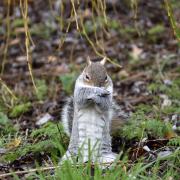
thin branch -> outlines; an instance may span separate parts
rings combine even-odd
[[[18,99],[17,98],[8,86],[4,83],[2,79],[0,77],[0,82],[5,88],[14,99]]]
[[[53,166],[38,168],[31,169],[22,171],[17,171],[8,173],[0,174],[0,178],[3,178],[14,175],[21,175],[30,173],[40,171],[44,171],[53,170],[58,168],[62,168],[62,165],[58,165],[60,166]],[[113,163],[101,163],[96,165],[102,166],[106,165],[107,167],[113,165]],[[72,165],[72,167],[83,167],[87,165],[85,162],[84,164],[80,164]],[[123,166],[124,164],[123,165],[122,161],[118,161],[117,160],[116,165],[120,165],[118,164],[122,163]],[[91,164],[91,167],[94,167],[95,165],[96,164]]]

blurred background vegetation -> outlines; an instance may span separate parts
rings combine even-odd
[[[114,97],[120,107],[119,118],[126,123],[113,134],[113,151],[119,153],[123,151],[121,162],[116,171],[107,170],[104,174],[104,178],[112,178],[130,179],[134,177],[138,179],[179,179],[179,147],[180,143],[178,122],[180,117],[180,23],[180,0],[158,0],[154,1],[148,0],[75,0],[1,0],[0,5],[0,125],[0,169],[3,175],[11,171],[23,170],[40,167],[57,165],[59,158],[68,144],[68,138],[63,132],[60,121],[61,110],[67,96],[72,94],[75,80],[85,64],[87,56],[94,60],[100,60],[104,55],[108,57],[107,69],[114,82]],[[81,179],[82,174],[87,178],[91,178],[88,167],[83,168],[73,168],[68,164],[69,171],[56,169],[55,176],[60,177]],[[51,173],[37,172],[33,174],[28,173],[30,179],[35,177],[46,179]],[[95,168],[94,178],[100,179],[103,172]]]

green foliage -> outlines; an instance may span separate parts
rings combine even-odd
[[[3,156],[2,157],[0,160],[3,161],[8,162],[6,161],[12,162],[17,159],[26,155],[27,154],[32,152],[33,154],[37,154],[41,152],[45,152],[43,151],[49,152],[51,148],[51,140],[45,140],[34,144],[28,143],[24,143],[23,145],[16,149],[14,149],[8,153]]]
[[[33,130],[31,134],[31,137],[34,138],[41,138],[45,136],[51,138],[57,138],[58,133],[59,134],[59,130],[63,133],[63,129],[61,124],[59,123],[60,124],[55,124],[51,122],[48,122],[41,127],[41,128]],[[58,131],[58,126],[59,128],[59,129]]]
[[[1,125],[5,125],[5,124],[9,123],[9,119],[8,118],[4,113],[0,112],[0,123]]]
[[[38,152],[38,148],[40,150],[44,149],[42,150],[46,151],[46,153],[48,148],[48,152],[52,153],[53,152],[54,152],[54,156],[63,146],[66,147],[67,147],[68,141],[68,139],[65,134],[63,130],[63,128],[61,124],[55,124],[51,122],[49,122],[45,124],[45,125],[38,129],[33,130],[30,136],[34,139],[38,139],[39,140],[37,144],[36,142],[36,146],[39,145],[37,146],[43,147],[42,149],[40,148],[36,147],[36,149]],[[44,147],[43,146],[46,144],[46,146]],[[43,139],[45,140],[42,140]]]
[[[129,139],[131,139],[135,138],[140,139],[148,136],[149,135],[152,137],[164,137],[168,134],[166,133],[172,132],[171,124],[170,123],[166,123],[157,119],[149,118],[149,117],[145,115],[144,111],[140,110],[137,111],[137,112],[133,114],[126,125],[124,125],[124,126],[120,132],[121,136],[123,136]]]
[[[30,102],[28,102],[26,103],[17,105],[13,107],[10,113],[10,117],[15,118],[23,114],[24,113],[29,111],[32,105]]]
[[[160,137],[164,137],[170,132],[172,132],[172,126],[171,124],[166,122],[166,123],[162,121],[154,119],[148,119],[146,123],[145,124],[145,130],[148,132],[146,133],[152,135],[150,136]]]
[[[53,25],[52,27],[50,24],[38,23],[40,24],[33,24],[30,30],[31,35],[37,36],[45,39],[48,39],[50,36],[54,31]]]
[[[176,136],[178,137],[175,137],[169,140],[168,145],[176,146],[180,147],[180,136]]]
[[[179,106],[172,104],[174,105],[168,106],[170,107],[165,107],[162,109],[162,113],[169,115],[170,114],[179,114],[180,113],[180,109]]]
[[[68,94],[72,94],[74,84],[77,77],[77,73],[75,72],[71,72],[73,73],[69,73],[59,76],[59,78],[62,84],[63,90]]]
[[[149,85],[148,86],[148,90],[152,93],[163,93],[169,96],[170,98],[175,99],[180,99],[180,93],[179,89],[180,87],[179,80],[174,80],[170,86],[163,84],[159,82],[152,83]]]
[[[163,33],[165,30],[164,26],[159,24],[155,25],[157,26],[154,26],[148,30],[148,34],[151,35],[157,35]]]
[[[103,17],[97,16],[96,18],[95,16],[93,20],[86,20],[83,25],[85,27],[83,27],[85,32],[88,34],[90,34],[99,30],[107,26],[107,27],[111,29],[118,30],[120,29],[120,24],[118,20],[115,20],[108,17],[105,21],[105,18]]]
[[[120,28],[120,23],[116,20],[112,19],[108,19],[108,24],[107,22],[108,27],[115,30],[119,30]]]
[[[14,28],[19,27],[23,27],[24,26],[24,22],[22,18],[15,18],[12,23],[12,25]]]
[[[128,36],[135,34],[137,34],[137,30],[133,27],[129,26],[124,26],[126,27],[121,27],[119,30],[120,34]]]
[[[161,35],[164,33],[165,29],[163,25],[159,24],[156,25],[149,29],[147,33],[148,35],[148,37],[147,38],[154,43],[162,37]]]
[[[163,107],[165,108],[161,109],[161,112],[165,114],[173,114],[171,113],[179,114],[180,112],[180,107],[179,109],[180,104],[180,100],[179,102],[180,97],[180,93],[179,88],[180,90],[180,84],[178,79],[177,79],[173,81],[172,80],[172,84],[168,86],[168,85],[163,84],[159,82],[152,83],[147,87],[149,91],[153,94],[160,94],[158,93],[166,94],[170,100],[171,100],[172,104],[171,106]]]
[[[0,135],[2,135],[14,132],[16,131],[14,127],[6,115],[2,112],[0,112]]]
[[[174,35],[175,35],[178,41],[178,45],[180,45],[180,30],[177,24],[178,24],[175,19],[173,12],[173,10],[171,5],[172,4],[167,1],[169,0],[165,0],[165,5],[168,16],[173,30],[174,31]]]
[[[173,9],[177,9],[180,8],[180,1],[178,0],[171,0],[171,4]]]
[[[0,160],[13,162],[15,160],[20,157],[24,156],[29,153],[37,154],[45,152],[51,154],[51,157],[56,160],[60,157],[59,153],[63,153],[65,146],[67,149],[68,139],[65,134],[64,135],[63,129],[60,123],[58,125],[51,122],[49,122],[47,123],[39,129],[37,129],[33,130],[30,136],[31,140],[31,141],[35,141],[35,143],[23,142],[22,141],[22,145],[16,149],[14,149],[7,154],[3,156]],[[59,126],[59,131],[58,129]]]
[[[44,100],[45,99],[48,92],[48,88],[46,84],[46,81],[44,80],[36,80],[37,93],[36,93],[38,100]]]
[[[59,169],[59,167],[55,168],[55,172],[53,178],[56,179],[73,179],[82,180],[87,179],[87,180],[91,179],[98,180],[107,180],[111,179],[114,180],[118,179],[129,180],[135,179],[144,180],[167,179],[169,179],[169,177],[173,177],[174,180],[178,180],[179,179],[179,175],[177,167],[178,167],[179,163],[179,158],[178,160],[179,152],[175,151],[173,154],[162,159],[157,159],[153,162],[145,163],[141,160],[140,160],[132,165],[129,165],[128,161],[126,157],[121,160],[121,161],[122,162],[115,167],[108,168],[110,169],[103,170],[97,165],[95,165],[93,169],[93,173],[92,174],[92,169],[89,163],[83,164],[74,165],[67,161],[67,162],[63,164]],[[51,172],[47,171],[48,172],[39,171],[39,172],[31,174],[28,178],[29,179],[52,179],[52,177]],[[162,172],[162,166],[165,167]]]
[[[88,21],[85,21],[84,25],[84,29],[87,34],[91,34],[92,33],[97,29],[97,25],[92,23],[94,22],[90,20],[86,20]]]
[[[83,25],[83,31],[87,32],[86,33],[86,34],[90,34],[94,32],[94,33],[99,30],[106,26],[107,25],[111,28],[115,28],[117,27],[117,23],[114,19],[113,22],[108,18],[107,21],[107,23],[104,17],[102,16],[97,16],[95,17],[93,18],[95,19],[86,20]]]

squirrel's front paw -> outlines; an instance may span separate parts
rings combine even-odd
[[[94,100],[95,96],[93,95],[89,95],[87,98],[88,101],[90,102]]]
[[[110,93],[110,92],[103,88],[97,88],[96,90],[96,94],[101,97],[105,97],[111,94]]]

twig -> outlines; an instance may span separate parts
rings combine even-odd
[[[32,64],[30,58],[30,51],[29,53],[30,42],[33,43],[32,39],[30,35],[30,33],[28,27],[28,1],[26,0],[24,1],[20,0],[20,5],[21,11],[23,18],[24,23],[25,35],[25,40],[26,54],[28,67],[29,71],[33,86],[36,92],[37,92],[37,90],[33,76],[31,64]]]
[[[38,171],[41,171],[52,170],[56,168],[59,168],[61,166],[50,166],[52,167],[48,167],[38,168],[32,169],[21,171],[17,171],[8,173],[0,174],[0,178],[2,178],[10,176],[16,174],[17,175],[30,173]]]
[[[72,5],[75,17],[76,25],[78,32],[79,30],[78,21],[77,18],[78,20],[77,15],[75,8],[74,0],[71,0]]]
[[[17,98],[8,86],[4,83],[2,79],[0,77],[0,83],[4,86],[11,96],[15,99],[17,99]]]
[[[173,32],[177,39],[179,44],[180,44],[180,37],[179,32],[180,34],[180,29],[179,29],[175,20],[175,19],[171,5],[171,4],[168,0],[164,0],[166,10],[170,21],[171,27],[172,25]]]
[[[1,76],[3,74],[7,58],[7,54],[9,45],[10,33],[10,6],[11,0],[6,1],[8,2],[7,14],[6,19],[7,27],[6,31],[7,30],[6,38],[6,42],[3,54],[3,59],[2,63]]]
[[[20,175],[34,172],[41,171],[53,170],[57,168],[62,168],[62,165],[58,165],[60,166],[53,166],[38,168],[31,169],[22,171],[17,171],[8,173],[0,174],[0,178],[3,178],[14,175]],[[83,167],[87,165],[86,163],[82,164],[77,164],[74,166],[72,164],[72,167],[80,167],[83,166]],[[96,165],[102,166],[105,165],[109,166],[114,164],[112,163],[101,163]],[[122,161],[118,161],[117,160],[116,165],[120,165],[118,164],[122,163]],[[96,164],[91,164],[91,168],[92,167]]]

